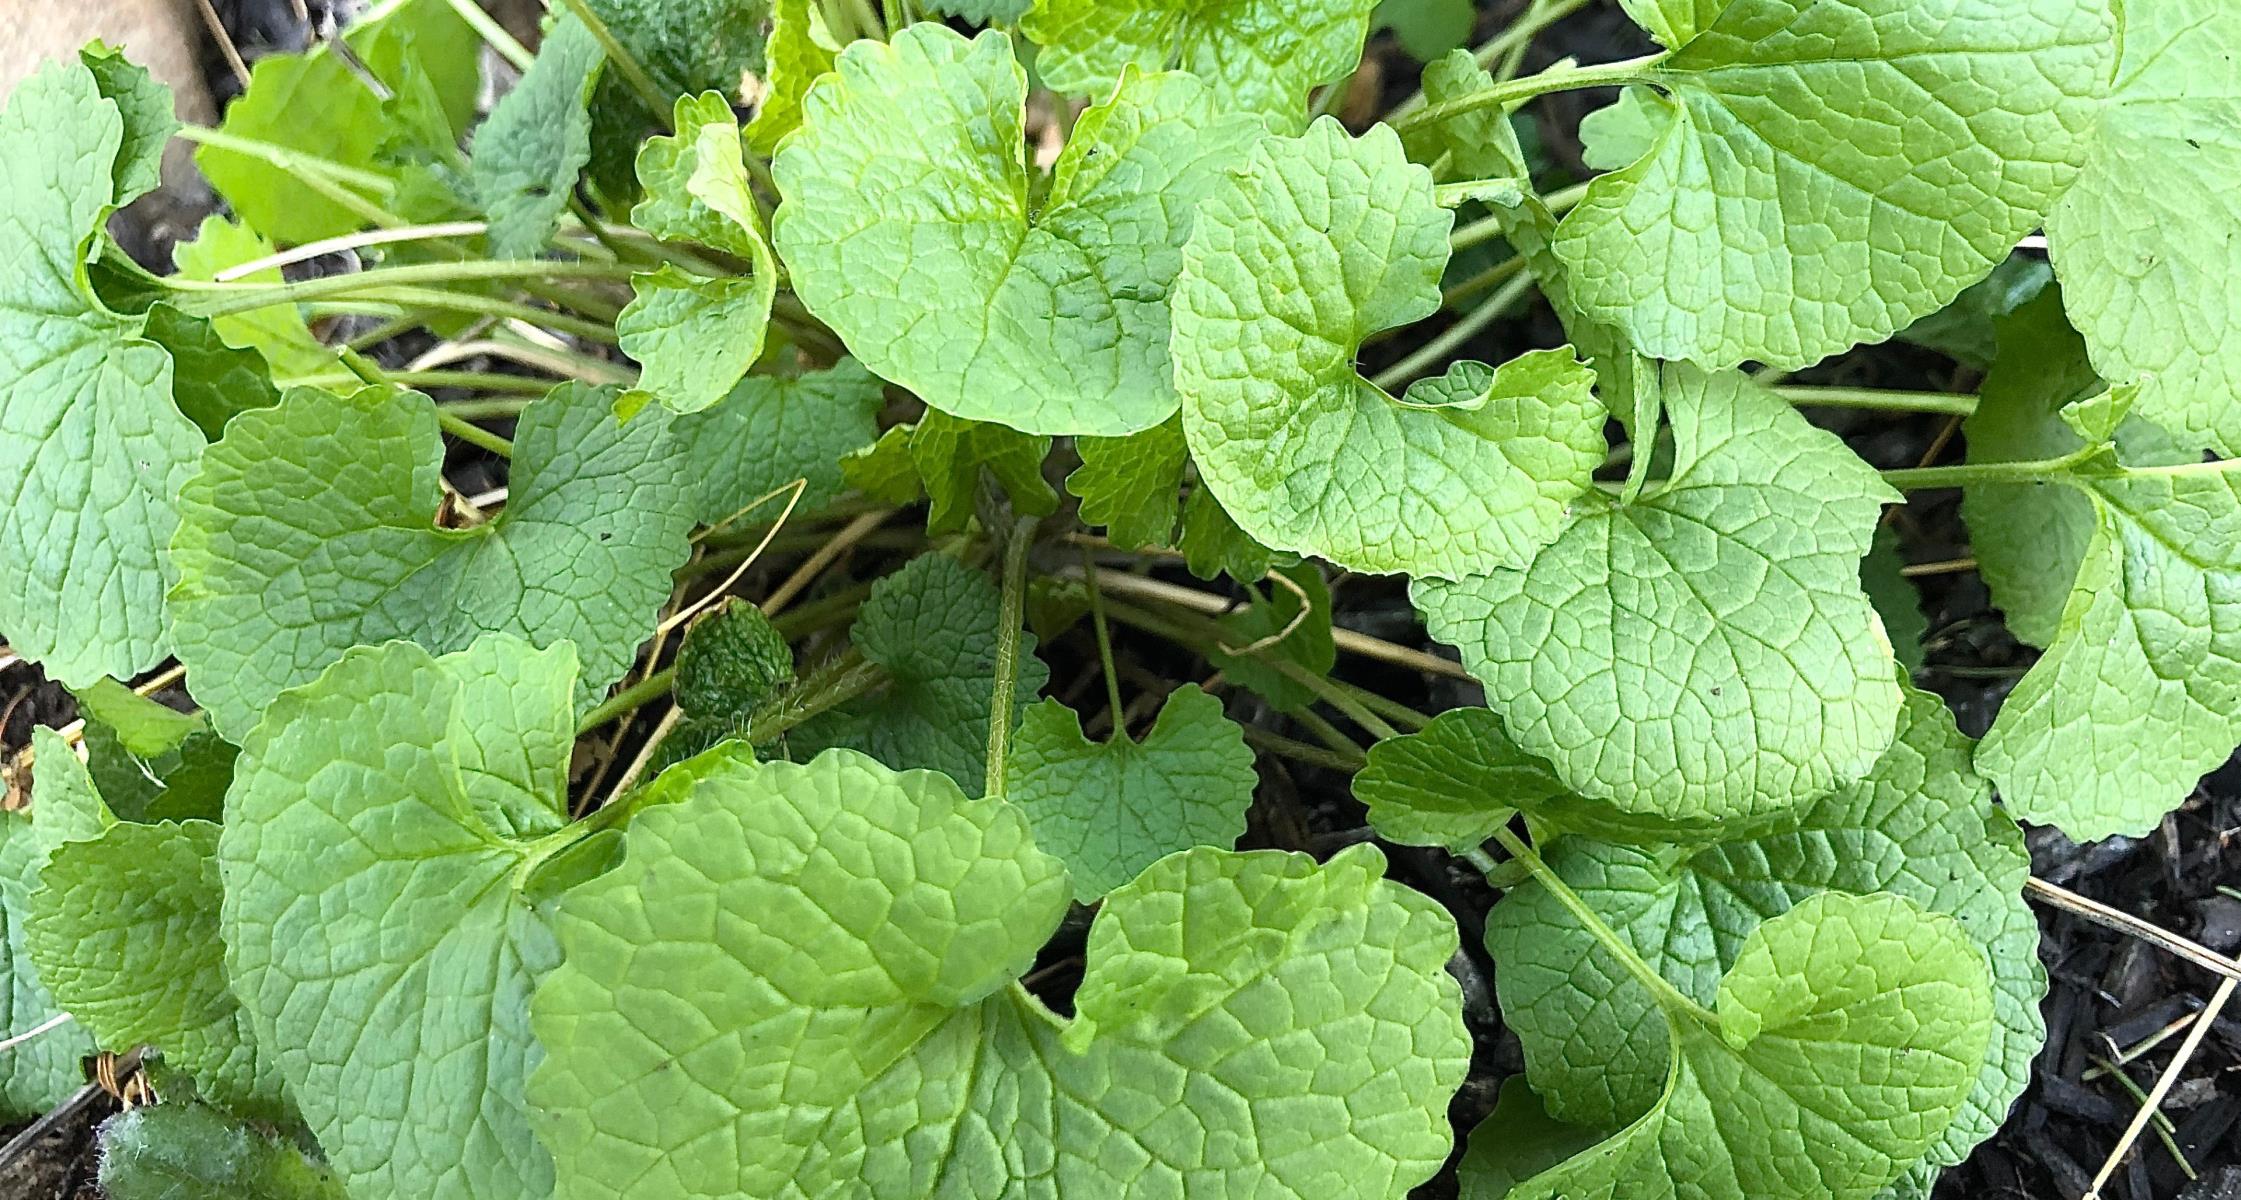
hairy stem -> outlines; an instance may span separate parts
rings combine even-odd
[[[1943,466],[1888,470],[1881,473],[1884,482],[1903,491],[1973,486],[1982,484],[2043,482],[2056,479],[2102,452],[2099,446],[2089,446],[2056,458],[2007,462],[1968,463]]]
[[[342,297],[391,287],[496,280],[538,281],[569,278],[627,280],[633,269],[615,263],[532,259],[416,263],[274,285],[212,284],[166,277],[166,286],[184,294],[175,302],[185,313],[208,317],[235,314],[273,305]]]
[[[1530,76],[1496,83],[1492,86],[1423,108],[1391,122],[1396,131],[1405,132],[1490,108],[1503,107],[1552,92],[1653,82],[1652,69],[1665,58],[1664,52],[1634,59],[1588,67],[1561,66]]]
[[[984,794],[997,798],[1005,794],[1005,772],[1014,706],[1024,614],[1027,559],[1037,521],[1034,517],[1018,517],[1005,548],[999,626],[987,743],[987,758]]]
[[[1974,412],[1978,403],[1978,396],[1966,394],[1836,387],[1792,386],[1777,386],[1773,390],[1792,404],[1803,407],[1819,407],[1944,414],[1966,416]]]

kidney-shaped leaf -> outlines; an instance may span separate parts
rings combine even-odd
[[[851,751],[831,751],[808,764],[737,765],[703,777],[688,797],[637,817],[622,867],[567,894],[557,919],[566,958],[534,997],[534,1026],[549,1055],[531,1083],[567,1197],[1004,1197],[1021,1195],[1388,1198],[1431,1176],[1450,1148],[1445,1108],[1469,1058],[1456,985],[1443,969],[1457,936],[1449,916],[1423,897],[1384,881],[1377,851],[1355,847],[1322,866],[1301,855],[1195,850],[1167,857],[1107,898],[1089,937],[1087,971],[1068,1022],[1012,983],[1060,919],[1070,892],[1062,867],[1033,847],[1023,818],[998,802],[969,800],[938,774],[891,771]]]

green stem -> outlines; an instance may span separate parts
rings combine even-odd
[[[1495,294],[1474,310],[1374,377],[1372,382],[1378,387],[1389,391],[1403,382],[1413,379],[1446,359],[1466,342],[1508,311],[1534,286],[1535,278],[1529,274],[1517,274]]]
[[[533,60],[533,55],[492,17],[476,0],[447,0],[460,19],[468,25],[495,51],[518,71],[526,71]]]
[[[522,393],[541,395],[553,387],[556,381],[528,376],[483,372],[438,370],[408,371],[388,372],[389,380],[410,387],[451,387],[493,392]],[[274,380],[275,386],[282,388],[304,386],[332,389],[350,387],[355,377],[346,373],[337,372]],[[513,412],[494,411],[486,415],[515,415],[523,402],[511,399],[489,402],[496,405],[513,405]],[[464,414],[469,405],[455,404],[447,407]]]
[[[1005,773],[1017,681],[1025,600],[1027,559],[1037,521],[1033,516],[1017,518],[1006,546],[1003,568],[999,633],[995,662],[987,745],[987,760],[984,793],[992,798],[1005,795]]]
[[[1486,288],[1504,282],[1526,268],[1526,262],[1522,256],[1513,255],[1467,279],[1444,290],[1442,296],[1443,304],[1452,306],[1461,300]]]
[[[441,430],[469,443],[510,461],[512,457],[513,444],[510,440],[476,426],[455,413],[439,408],[436,415],[438,425]]]
[[[379,173],[338,163],[289,147],[236,135],[218,127],[186,125],[175,130],[175,135],[188,141],[261,159],[292,174],[314,173],[333,181],[385,196],[393,190],[393,180]]]
[[[1550,24],[1586,4],[1588,0],[1555,0],[1551,3],[1538,3],[1494,37],[1474,51],[1474,56],[1480,67],[1488,67],[1497,59],[1515,49],[1521,49]],[[1389,114],[1388,121],[1398,120],[1422,108],[1426,102],[1425,94],[1419,89]]]
[[[515,419],[539,397],[519,395],[472,400],[444,402],[439,405],[440,410],[465,420],[494,420]]]
[[[655,672],[618,692],[590,709],[579,722],[577,732],[578,737],[671,693],[674,685],[677,670],[673,666]]]
[[[1798,386],[1778,386],[1774,390],[1791,404],[1806,407],[1852,408],[1900,412],[1933,413],[1966,416],[1974,413],[1979,397],[1964,394],[1855,388]]]
[[[544,280],[568,278],[627,280],[634,271],[620,264],[574,260],[543,260],[533,259],[416,263],[278,284],[212,284],[166,277],[166,286],[183,294],[174,302],[183,312],[206,317],[229,315],[278,304],[304,302],[399,286],[499,280]]]
[[[1689,1016],[1710,1028],[1718,1028],[1718,1016],[1684,994],[1655,970],[1547,865],[1532,847],[1507,828],[1496,829],[1494,837],[1577,921],[1671,1012]],[[1493,874],[1488,868],[1500,866],[1482,852],[1465,856],[1484,873]]]
[[[2048,481],[2093,458],[2102,452],[2102,447],[2088,446],[2059,458],[2005,462],[1969,463],[1933,467],[1887,470],[1880,473],[1884,482],[1902,491],[1960,487],[1997,483],[2027,483]]]
[[[1310,765],[1349,774],[1358,773],[1366,763],[1366,757],[1356,753],[1345,753],[1314,746],[1248,725],[1242,728],[1245,740],[1261,750]]]
[[[664,96],[639,60],[621,43],[603,20],[591,10],[585,0],[560,0],[584,24],[601,46],[607,58],[622,74],[627,84],[665,132],[673,132],[673,102]]]
[[[1081,550],[1084,566],[1084,582],[1087,591],[1092,622],[1116,737],[1126,739],[1125,709],[1116,668],[1108,622],[1094,556],[1085,545]]]
[[[1562,66],[1527,77],[1500,82],[1471,93],[1428,106],[1391,122],[1396,131],[1405,132],[1490,108],[1500,108],[1551,92],[1654,82],[1653,68],[1667,56],[1663,52],[1635,59],[1589,67]]]

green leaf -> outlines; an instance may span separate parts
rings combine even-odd
[[[785,639],[756,606],[734,597],[694,619],[687,627],[676,658],[673,694],[683,719],[660,745],[652,767],[656,771],[705,751],[727,739],[746,736],[753,716],[796,679],[793,653]]]
[[[735,97],[747,72],[761,77],[766,70],[765,33],[772,15],[772,0],[587,0],[587,4],[646,71],[658,94],[671,97],[691,96],[713,90]],[[647,110],[620,70],[607,73],[593,95],[593,180],[614,197],[627,197],[632,190],[631,164],[645,137],[667,115]]]
[[[1994,1023],[1988,1050],[1970,1060],[1974,1085],[1952,1125],[1932,1130],[1935,1161],[1954,1164],[1999,1127],[2030,1079],[2031,1064],[2046,1036],[2039,1008],[2048,980],[2036,953],[2039,926],[2021,891],[2030,865],[2019,828],[1991,802],[1990,788],[1969,767],[1970,744],[1936,696],[1909,689],[1898,740],[1870,777],[1802,807],[1794,827],[1729,838],[1699,849],[1635,848],[1574,837],[1552,846],[1550,864],[1657,971],[1692,999],[1707,1004],[1759,925],[1819,892],[1893,893],[1954,919],[1992,975]],[[1555,1114],[1586,1124],[1615,1125],[1650,1109],[1667,1082],[1667,1036],[1653,997],[1546,890],[1534,883],[1512,891],[1489,917],[1488,944],[1502,971],[1501,998],[1506,1019],[1522,1038],[1529,1074]]]
[[[2230,235],[2241,206],[2225,183],[2241,172],[2241,90],[2233,86],[2233,64],[2241,52],[2241,11],[2219,0],[2125,0],[2122,48],[2115,84],[2082,174],[2049,216],[2045,227],[2071,319],[2084,336],[2096,367],[2110,380],[2140,383],[2139,413],[2193,447],[2209,445],[2231,455],[2241,450],[2241,299],[2230,283],[2241,267],[2241,250]]]
[[[1117,438],[1083,436],[1074,440],[1083,464],[1064,481],[1068,492],[1080,498],[1080,518],[1085,524],[1106,526],[1108,539],[1125,550],[1173,545],[1180,504],[1180,487],[1189,455],[1179,421],[1171,420],[1147,430]]]
[[[201,1105],[170,1103],[127,1109],[101,1124],[99,1184],[109,1200],[347,1200],[340,1180],[297,1148]]]
[[[1469,40],[1478,18],[1475,0],[1380,0],[1372,14],[1372,28],[1388,28],[1394,32],[1406,53],[1420,61],[1429,63],[1462,46]]]
[[[176,748],[188,735],[207,726],[202,716],[183,713],[138,693],[113,679],[105,677],[72,692],[85,719],[104,724],[116,733],[119,743],[131,753],[149,758]]]
[[[76,59],[95,77],[100,94],[115,104],[125,131],[112,164],[116,192],[121,198],[140,195],[161,186],[161,160],[165,147],[178,130],[174,98],[168,86],[156,81],[147,70],[126,58],[122,51],[95,40],[80,49]]]
[[[221,814],[224,793],[230,784],[236,748],[205,727],[192,731],[176,746],[148,756],[134,754],[122,746],[107,725],[90,720],[84,732],[87,767],[99,794],[120,819],[141,822],[203,820],[216,821]]]
[[[1606,1133],[1553,1119],[1521,1074],[1503,1080],[1494,1109],[1469,1133],[1467,1150],[1456,1167],[1461,1200],[1504,1200],[1516,1186],[1605,1140]]]
[[[276,376],[289,377],[314,374],[336,367],[336,353],[313,336],[298,305],[280,304],[209,319],[208,324],[227,344],[256,351]],[[172,252],[180,277],[209,281],[231,268],[265,258],[274,252],[273,244],[248,226],[214,214],[203,221],[194,240],[177,245]],[[277,285],[285,281],[279,268],[270,267],[233,278],[235,282]],[[182,364],[181,375],[189,374]]]
[[[514,88],[501,98],[476,133],[470,172],[471,186],[489,220],[488,247],[494,259],[537,258],[546,250],[591,153],[589,102],[606,62],[598,39],[573,14],[564,11],[549,29],[537,55]]]
[[[1063,916],[1069,892],[1060,864],[1034,848],[1021,815],[924,772],[893,773],[858,755],[834,751],[807,765],[740,767],[702,779],[689,797],[639,815],[623,867],[564,896],[556,919],[566,956],[532,1001],[535,1029],[550,1055],[531,1086],[567,1195],[992,1197],[1028,1194],[1235,1197],[1314,1193],[1335,1200],[1397,1196],[1438,1169],[1450,1146],[1445,1104],[1464,1074],[1470,1047],[1446,962],[1456,943],[1451,919],[1431,901],[1382,880],[1382,856],[1358,846],[1320,867],[1303,855],[1196,850],[1165,858],[1107,899],[1091,930],[1075,1018],[1062,1020],[1013,983]]]
[[[1670,47],[1682,46],[1702,31],[1712,26],[1726,5],[1726,0],[1620,0],[1621,7],[1663,45]]]
[[[1236,683],[1256,693],[1281,710],[1293,711],[1310,707],[1318,697],[1314,691],[1286,674],[1277,664],[1287,664],[1316,677],[1328,676],[1336,661],[1330,592],[1319,568],[1310,562],[1279,569],[1290,588],[1275,580],[1243,579],[1248,604],[1220,619],[1221,642],[1207,653],[1208,661]]]
[[[1066,864],[1078,902],[1091,903],[1125,883],[1165,854],[1201,846],[1232,848],[1243,833],[1257,778],[1253,755],[1238,726],[1224,715],[1222,702],[1187,683],[1168,695],[1150,732],[1139,742],[1122,730],[1101,746],[1085,738],[1078,715],[1057,699],[1028,707],[1013,741],[1005,779],[1005,797],[1029,821],[1037,844]]]
[[[773,168],[785,200],[775,220],[776,236],[804,305],[833,328],[867,366],[952,416],[1000,423],[1028,433],[1116,436],[1157,426],[1177,409],[1169,359],[1169,295],[1193,212],[1224,171],[1265,129],[1256,117],[1225,112],[1209,89],[1187,74],[1132,75],[1112,96],[1084,112],[1046,182],[1029,177],[1022,129],[1026,81],[1007,34],[988,32],[971,41],[935,23],[902,30],[892,43],[858,42],[840,56],[836,74],[809,95],[800,132],[781,151]]]
[[[2047,483],[1981,484],[1964,489],[1961,510],[1983,578],[2016,637],[2041,647],[2051,644],[2096,523],[2092,502],[2080,492]],[[1996,323],[1999,349],[1996,362],[1981,387],[1979,405],[1964,423],[1969,463],[2051,459],[2079,450],[2087,443],[2060,418],[2068,405],[2100,391],[2103,385],[2088,362],[2086,345],[2064,319],[2060,294],[2050,288]],[[2173,445],[2157,428],[2134,415],[2117,430],[2121,456],[2132,466],[2176,465],[2200,458]]]
[[[2018,239],[2038,226],[2085,160],[2117,39],[2106,0],[1945,0],[1930,17],[1915,0],[1731,0],[1709,26],[1643,73],[1680,111],[1648,157],[1595,181],[1559,230],[1556,246],[1575,297],[1590,316],[1617,324],[1645,354],[1718,368],[1755,360],[1780,368],[1798,368],[1862,342],[1879,340],[1936,311],[2007,256]],[[1656,9],[1703,11],[1706,3],[1659,0]]]
[[[774,0],[763,94],[760,105],[746,129],[746,140],[754,152],[767,157],[773,154],[779,142],[801,124],[804,102],[811,85],[824,74],[832,71],[841,48],[826,22],[822,5],[811,0]]]
[[[664,240],[696,242],[748,261],[749,275],[712,278],[690,274],[671,264],[633,277],[634,299],[616,320],[621,349],[642,364],[641,382],[618,400],[618,411],[627,416],[652,399],[678,412],[697,412],[723,399],[761,356],[777,282],[778,267],[766,240],[745,165],[743,143],[732,110],[721,94],[710,92],[678,99],[674,116],[675,136],[649,139],[638,154],[638,177],[647,195],[631,212],[635,226]]]
[[[846,485],[883,504],[899,506],[915,503],[926,498],[923,481],[910,455],[910,442],[916,431],[916,425],[902,424],[883,430],[872,444],[860,447],[842,457],[840,465],[841,476]]]
[[[2042,293],[2054,277],[2050,266],[2043,258],[2017,253],[2002,262],[1991,274],[1971,285],[1943,309],[1915,321],[1898,335],[1900,340],[1933,349],[1977,370],[1991,369],[1998,355],[1998,331],[2000,321]]]
[[[1297,556],[1279,555],[1243,532],[1212,493],[1202,486],[1192,492],[1185,503],[1177,548],[1185,555],[1186,566],[1197,578],[1208,580],[1225,573],[1237,581],[1250,584],[1263,578],[1279,561],[1294,562]]]
[[[1622,1200],[1710,1195],[1797,1197],[1801,1200],[1870,1200],[1930,1151],[1969,1091],[1994,1021],[1983,955],[1955,921],[1897,896],[1822,892],[1761,923],[1744,939],[1717,985],[1716,1012],[1665,1010],[1672,1050],[1663,1092],[1644,1115],[1609,1140],[1531,1179],[1510,1194],[1512,1200]]]
[[[1000,594],[986,576],[944,554],[928,552],[872,586],[850,635],[863,657],[887,671],[886,689],[798,726],[788,740],[802,757],[829,746],[848,746],[898,770],[924,768],[944,772],[970,795],[979,795],[987,774],[987,744],[1001,616]],[[1023,631],[1015,693],[1023,702],[1036,696],[1048,680],[1048,669],[1034,653],[1034,637]]]
[[[439,652],[465,648],[482,632],[509,632],[544,645],[572,639],[582,650],[587,701],[626,672],[671,590],[671,572],[687,559],[695,483],[665,421],[649,413],[621,426],[612,415],[613,390],[568,383],[528,406],[518,423],[510,501],[497,519],[468,529],[436,529],[442,446],[433,403],[418,394],[371,387],[347,398],[311,389],[293,390],[280,406],[237,416],[180,495],[184,518],[174,546],[182,580],[172,595],[178,651],[217,730],[237,737],[280,690],[309,681],[350,647],[402,637]]]
[[[355,1200],[436,1196],[544,1196],[553,1186],[551,1163],[532,1135],[521,1086],[541,1054],[526,1024],[529,989],[559,956],[550,932],[519,889],[535,860],[565,841],[566,769],[574,735],[575,653],[570,646],[538,651],[508,636],[491,636],[441,659],[408,642],[352,649],[311,684],[282,694],[246,740],[218,846],[226,884],[223,914],[227,968],[262,1046],[273,1048],[303,1116]]]
[[[1382,126],[1357,141],[1334,120],[1323,120],[1301,139],[1267,140],[1255,148],[1246,172],[1203,204],[1176,288],[1173,348],[1184,430],[1205,482],[1244,531],[1268,546],[1323,557],[1351,569],[1449,578],[1523,564],[1558,533],[1570,504],[1593,486],[1592,472],[1604,459],[1606,410],[1591,392],[1595,377],[1565,350],[1531,352],[1490,373],[1480,364],[1458,364],[1487,395],[1481,407],[1424,409],[1397,400],[1358,374],[1355,362],[1364,337],[1436,313],[1452,215],[1435,202],[1430,172],[1407,162],[1398,138]]]
[[[1565,533],[1525,570],[1450,582],[1417,580],[1412,593],[1434,636],[1457,647],[1518,745],[1546,759],[1573,790],[1627,814],[1703,824],[1775,813],[1866,774],[1889,745],[1900,701],[1890,646],[1860,584],[1858,571],[1883,504],[1898,497],[1834,436],[1811,426],[1784,401],[1733,373],[1712,375],[1675,365],[1663,389],[1676,447],[1669,475],[1627,504],[1591,492]]]
[[[968,421],[930,409],[908,436],[908,456],[931,501],[927,529],[933,533],[959,532],[975,514],[975,498],[984,469],[1020,513],[1046,516],[1057,508],[1058,496],[1041,471],[1052,444],[1049,437],[1022,434],[999,424]]]
[[[1929,622],[1922,609],[1920,592],[1904,573],[1905,565],[1896,531],[1890,525],[1879,525],[1869,550],[1861,565],[1861,584],[1884,625],[1896,660],[1909,677],[1924,667],[1924,643],[1930,631]]]
[[[1578,799],[1555,775],[1546,762],[1522,750],[1507,736],[1494,712],[1479,708],[1458,708],[1441,714],[1419,732],[1380,740],[1369,749],[1367,764],[1352,782],[1355,796],[1367,807],[1369,821],[1380,837],[1404,844],[1437,846],[1459,853],[1478,849],[1521,810],[1552,827],[1598,832],[1626,840],[1654,839],[1680,832],[1658,822],[1631,821],[1599,804]]]
[[[100,802],[70,746],[53,730],[40,726],[32,732],[35,761],[31,811],[0,809],[0,976],[0,1038],[29,1034],[65,1012],[40,980],[29,951],[25,914],[49,845],[86,827],[98,834],[98,825],[85,819]],[[0,1114],[10,1118],[36,1117],[56,1107],[86,1081],[79,1060],[98,1049],[82,1025],[67,1022],[0,1054]]]
[[[2091,504],[2091,523],[2072,589],[2043,655],[2008,697],[1977,753],[1977,767],[1995,781],[2009,810],[2028,820],[2056,824],[2077,841],[2148,832],[2241,743],[2241,501],[2241,461],[2145,469],[2080,471],[2062,477]]]
[[[113,823],[91,838],[66,840],[53,847],[22,910],[26,950],[58,1007],[67,1010],[104,1047],[154,1046],[167,1065],[190,1075],[203,1096],[232,1110],[270,1120],[288,1120],[289,1107],[274,1054],[255,1045],[247,1018],[228,986],[219,921],[222,891],[216,854],[220,827],[205,820],[153,824]],[[99,805],[84,767],[65,749],[54,762],[41,761],[41,774],[64,770]]]
[[[234,414],[278,403],[279,393],[272,382],[267,361],[258,351],[230,346],[207,319],[184,315],[166,303],[150,306],[142,334],[169,354],[172,360],[172,399],[179,412],[197,426],[206,438],[215,439]]]
[[[172,402],[173,364],[158,344],[141,339],[141,321],[112,313],[99,302],[88,283],[86,262],[99,254],[100,228],[112,209],[131,200],[151,172],[135,159],[147,131],[131,129],[92,71],[77,62],[50,64],[15,89],[0,119],[0,240],[12,247],[9,268],[0,274],[0,488],[9,498],[0,515],[0,633],[17,654],[39,661],[50,678],[80,686],[104,675],[129,676],[160,661],[169,650],[163,595],[172,573],[164,547],[178,518],[173,496],[203,450],[203,436]]]
[[[421,103],[420,122],[443,126],[445,144],[471,121],[478,92],[481,41],[446,0],[385,0],[364,11],[341,35],[348,56],[322,40],[306,52],[270,54],[256,60],[247,89],[227,107],[221,129],[234,138],[261,142],[337,166],[402,181],[405,165],[389,151],[393,143],[432,139],[438,130],[415,128],[401,107],[367,84],[361,69],[393,94]],[[278,243],[299,244],[353,232],[368,223],[364,215],[304,185],[289,167],[230,148],[202,145],[195,159],[214,187],[250,227]]]
[[[842,359],[832,367],[795,377],[752,375],[740,380],[726,397],[707,410],[678,418],[675,435],[700,490],[695,515],[702,524],[715,524],[736,517],[745,507],[798,480],[806,481],[796,512],[808,514],[833,502],[845,487],[841,462],[850,453],[872,445],[878,436],[876,417],[884,402],[883,384],[852,359]],[[766,510],[759,509],[741,519],[758,522],[776,516],[783,494]]]
[[[947,14],[981,25],[1013,25],[1019,22],[1029,9],[1030,0],[922,0],[921,7],[929,11]]]
[[[1654,89],[1642,86],[1624,87],[1615,102],[1586,114],[1579,127],[1583,163],[1591,169],[1601,171],[1621,170],[1654,152],[1679,115],[1679,109]]]
[[[1041,49],[1035,64],[1046,85],[1065,95],[1108,95],[1129,68],[1151,72],[1175,65],[1210,82],[1222,107],[1265,113],[1298,126],[1310,88],[1342,79],[1357,67],[1377,0],[1035,0],[1020,30]]]

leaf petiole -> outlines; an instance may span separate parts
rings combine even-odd
[[[1888,470],[1880,472],[1884,482],[1903,491],[1971,486],[1984,484],[2045,482],[2059,479],[2073,469],[2106,453],[2106,446],[2089,445],[2057,458],[2006,462],[1967,463],[1942,466]]]
[[[1392,128],[1402,133],[1488,108],[1503,107],[1557,91],[1654,83],[1653,69],[1667,56],[1662,53],[1590,67],[1561,66],[1529,76],[1496,83],[1489,87],[1417,110],[1392,122]]]
[[[984,793],[995,798],[1004,795],[1004,782],[1018,673],[1026,587],[1026,561],[1038,518],[1024,516],[1017,519],[1005,548],[1000,612],[987,745],[987,762]]]

